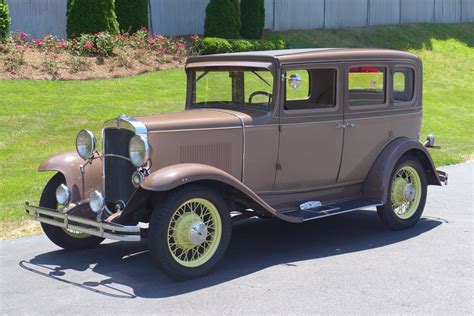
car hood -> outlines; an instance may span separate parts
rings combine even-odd
[[[236,111],[216,109],[198,109],[194,110],[190,110],[170,113],[153,115],[136,117],[136,119],[144,123],[148,131],[178,130],[189,129],[197,129],[218,128],[239,126],[251,122],[251,118],[249,115]]]

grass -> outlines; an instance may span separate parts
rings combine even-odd
[[[36,172],[38,164],[49,156],[62,151],[74,150],[75,135],[81,128],[89,128],[98,136],[104,121],[124,113],[135,115],[173,111],[183,109],[185,97],[185,74],[181,68],[121,79],[86,81],[44,81],[10,80],[0,81],[0,218],[2,231],[12,226],[23,217],[22,203],[26,198],[37,204],[41,191],[51,174]],[[293,47],[382,47],[408,50],[421,56],[424,62],[424,117],[422,135],[432,132],[436,134],[438,143],[443,149],[431,152],[437,165],[443,165],[461,162],[473,158],[474,154],[474,65],[474,24],[454,25],[426,25],[395,26],[345,30],[325,30],[281,32],[277,34],[288,40]]]

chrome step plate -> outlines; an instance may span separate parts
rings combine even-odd
[[[360,199],[356,200],[352,200],[341,202],[328,204],[324,204],[320,207],[312,209],[300,210],[301,209],[294,210],[290,210],[282,213],[288,216],[299,217],[303,222],[306,221],[313,220],[330,216],[337,215],[350,212],[359,210],[363,208],[379,206],[383,204],[382,201],[377,200]]]

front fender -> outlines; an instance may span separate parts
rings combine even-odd
[[[372,166],[363,184],[362,192],[363,198],[386,201],[392,172],[395,166],[402,156],[408,154],[412,155],[418,159],[422,165],[426,173],[428,185],[441,185],[435,166],[429,153],[425,147],[419,142],[415,140],[403,137],[394,140],[387,145],[379,155]]]
[[[83,178],[79,167],[84,164],[84,160],[74,151],[70,151],[54,155],[43,161],[37,170],[41,172],[48,171],[55,171],[61,173],[65,178],[67,185],[71,191],[71,201],[74,202],[87,198],[94,189],[100,189],[102,186],[102,161],[98,159],[93,160],[91,164],[87,165],[85,168],[84,178]]]
[[[171,190],[183,185],[197,181],[208,180],[216,181],[230,186],[236,189],[272,215],[289,222],[297,222],[294,217],[290,217],[283,214],[279,213],[262,199],[253,191],[240,181],[231,175],[220,169],[208,165],[188,163],[176,164],[158,170],[147,176],[141,186],[144,189],[150,191],[166,191]]]

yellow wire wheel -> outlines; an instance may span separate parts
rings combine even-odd
[[[404,220],[412,217],[416,212],[420,204],[422,192],[422,184],[420,176],[415,168],[411,166],[403,166],[398,170],[393,178],[391,188],[391,203],[393,211],[397,217]]]
[[[222,220],[219,212],[216,206],[209,200],[202,198],[192,198],[179,205],[171,216],[168,227],[167,234],[167,245],[173,259],[182,266],[189,268],[193,268],[201,266],[210,260],[216,252],[219,246],[222,235]]]

